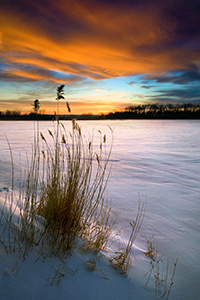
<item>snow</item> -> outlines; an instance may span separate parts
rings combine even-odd
[[[101,265],[102,271],[96,270],[92,272],[88,271],[84,263],[87,255],[82,256],[80,253],[75,253],[67,263],[67,270],[65,276],[59,284],[47,285],[47,280],[52,264],[56,265],[54,259],[46,259],[43,263],[41,260],[36,262],[37,252],[33,250],[29,255],[25,261],[21,261],[14,255],[5,256],[2,252],[0,261],[1,267],[0,281],[1,297],[2,300],[6,299],[46,299],[50,300],[59,299],[118,299],[147,299],[147,290],[138,288],[135,284],[127,279],[122,277],[109,265],[108,261],[104,258],[101,259]]]
[[[139,198],[146,203],[146,212],[142,227],[136,240],[132,254],[133,262],[128,278],[123,277],[111,265],[106,256],[113,250],[111,246],[102,258],[96,258],[93,253],[82,254],[77,247],[72,257],[68,260],[65,275],[59,284],[48,285],[48,279],[51,269],[60,263],[53,258],[48,258],[43,261],[42,257],[38,260],[38,247],[32,249],[25,261],[21,260],[16,253],[6,254],[3,246],[0,242],[0,299],[88,299],[140,299],[144,300],[159,299],[159,296],[155,297],[155,284],[153,277],[146,288],[145,284],[147,279],[144,275],[148,272],[150,260],[144,255],[147,240],[153,235],[160,255],[165,262],[169,259],[170,263],[169,279],[175,258],[179,258],[175,278],[175,283],[172,288],[169,299],[174,300],[198,300],[200,292],[199,282],[200,278],[199,249],[200,245],[199,232],[200,224],[199,213],[200,209],[199,202],[200,159],[199,161],[200,145],[199,135],[200,131],[199,121],[131,121],[109,122],[109,126],[114,127],[114,145],[112,153],[113,164],[111,177],[107,192],[112,201],[113,212],[117,218],[117,224],[121,231],[123,239],[127,239],[130,231],[129,224],[134,218]],[[10,180],[9,174],[11,170],[8,146],[2,133],[6,132],[12,147],[16,172],[19,168],[19,152],[23,163],[23,158],[31,148],[33,124],[21,122],[0,122],[0,130],[0,196],[4,200],[5,189]],[[100,129],[105,132],[108,122],[81,122],[82,126],[86,132],[91,132],[94,127]],[[85,262],[95,257],[97,261],[97,269],[89,272]],[[41,132],[51,128],[51,122],[40,122]],[[70,123],[66,122],[66,126],[70,127]]]
[[[0,300],[16,300],[29,299],[33,300],[44,299],[50,300],[63,299],[69,299],[73,300],[84,299],[90,300],[99,299],[109,299],[113,300],[120,299],[138,299],[148,300],[154,298],[151,290],[139,285],[132,279],[121,275],[118,270],[114,269],[109,261],[107,252],[96,254],[91,250],[84,253],[81,251],[78,241],[71,257],[63,259],[62,263],[58,257],[44,257],[38,253],[39,247],[35,246],[31,249],[25,259],[20,258],[18,252],[10,253],[6,253],[3,243],[0,243]],[[0,234],[4,227],[3,217],[0,224]],[[95,261],[95,268],[91,270],[90,265],[90,261]],[[1,196],[1,208],[4,199]]]

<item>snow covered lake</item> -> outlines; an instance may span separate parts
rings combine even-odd
[[[107,134],[108,144],[111,136],[108,125],[114,130],[113,134],[114,140],[112,155],[112,172],[106,194],[112,201],[112,207],[117,219],[117,224],[124,239],[128,239],[131,228],[129,224],[135,217],[139,200],[146,203],[145,217],[133,250],[133,265],[129,276],[139,285],[144,286],[147,280],[144,276],[149,268],[149,261],[142,250],[147,250],[147,240],[152,239],[159,254],[166,262],[169,258],[170,273],[174,262],[178,259],[174,285],[169,298],[177,300],[198,300],[200,295],[200,262],[199,258],[200,238],[200,120],[131,120],[129,121],[79,121],[85,136],[94,133],[94,143],[98,144],[98,129]],[[10,156],[7,142],[4,133],[6,133],[11,146],[17,170],[19,166],[19,156],[23,162],[26,153],[30,153],[36,122],[26,121],[0,121],[0,196],[3,192],[3,188],[7,185],[10,175]],[[39,122],[40,131],[45,135],[48,129],[52,129],[52,122]],[[66,129],[71,129],[71,122],[64,121]],[[153,289],[154,283],[153,281],[148,284]]]

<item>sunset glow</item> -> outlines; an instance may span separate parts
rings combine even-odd
[[[200,7],[197,1],[177,1],[173,2],[167,1],[161,2],[156,0],[144,1],[71,1],[56,1],[49,0],[32,2],[23,0],[16,1],[10,0],[1,4],[0,19],[0,71],[0,110],[13,109],[20,109],[23,113],[31,111],[31,103],[38,98],[45,113],[53,113],[56,107],[55,98],[56,87],[60,84],[65,84],[65,96],[71,107],[74,114],[107,112],[122,109],[128,105],[132,105],[140,103],[200,102],[200,89],[199,85],[200,77],[200,25],[199,17]],[[60,107],[62,113],[67,113],[64,102]]]

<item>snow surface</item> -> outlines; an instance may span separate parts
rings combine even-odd
[[[170,294],[170,300],[198,300],[200,293],[200,270],[199,255],[200,241],[199,237],[200,225],[200,204],[199,200],[200,188],[199,184],[200,178],[200,122],[195,120],[151,121],[133,121],[79,122],[86,133],[91,133],[94,128],[99,129],[109,135],[108,125],[114,129],[114,145],[112,153],[113,162],[111,179],[107,191],[108,195],[112,200],[112,207],[118,218],[117,222],[122,234],[123,238],[127,239],[130,231],[129,224],[133,219],[137,210],[138,198],[146,202],[146,211],[143,225],[137,238],[132,257],[134,261],[128,278],[122,277],[110,264],[106,257],[102,257],[98,263],[99,267],[92,272],[88,271],[85,262],[93,257],[92,253],[82,254],[77,250],[69,260],[65,276],[59,285],[47,286],[47,280],[52,266],[56,267],[59,263],[49,258],[43,262],[41,258],[36,262],[38,255],[35,247],[24,261],[20,260],[15,253],[7,255],[0,243],[0,299],[87,299],[140,299],[145,300],[160,299],[154,296],[154,280],[145,288],[146,279],[144,275],[149,269],[149,259],[144,256],[144,251],[147,239],[154,235],[156,245],[160,254],[166,262],[168,258],[170,262],[170,276],[173,264],[177,258],[179,259],[175,277],[175,282]],[[23,159],[30,150],[33,137],[34,126],[33,122],[16,122],[2,122],[0,124],[0,198],[5,192],[4,188],[10,180],[10,155],[3,131],[6,132],[13,150],[16,172],[20,169],[18,162],[20,152],[22,166],[24,162]],[[51,122],[40,122],[40,129],[44,133],[51,128]],[[70,129],[71,123],[66,121],[66,127]],[[97,135],[97,145],[99,140]]]
[[[92,251],[82,252],[78,246],[78,243],[71,257],[64,259],[64,264],[59,258],[51,257],[45,258],[38,254],[38,246],[32,248],[24,260],[20,258],[18,253],[6,253],[4,246],[0,242],[0,300],[19,300],[26,299],[35,300],[42,299],[46,300],[67,299],[75,300],[82,299],[92,300],[97,299],[109,299],[113,300],[120,299],[133,299],[137,300],[141,299],[145,300],[154,299],[152,292],[153,291],[141,286],[129,278],[123,276],[110,264],[107,252],[96,254]],[[96,260],[95,269],[91,271],[89,260]],[[0,236],[4,226],[3,217],[0,223]],[[0,201],[1,208],[4,200],[1,196]]]

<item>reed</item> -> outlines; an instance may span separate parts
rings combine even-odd
[[[87,245],[99,251],[104,248],[107,242],[111,224],[110,209],[105,198],[105,191],[110,174],[110,168],[109,161],[111,153],[112,144],[107,154],[106,149],[106,136],[101,137],[100,145],[98,151],[94,151],[92,141],[86,141],[81,132],[81,128],[74,119],[72,122],[72,131],[68,133],[63,125],[57,118],[55,132],[47,131],[52,141],[48,142],[46,137],[38,131],[35,135],[32,151],[32,156],[28,164],[25,174],[25,185],[20,189],[19,198],[14,202],[14,183],[12,183],[11,193],[7,196],[2,214],[5,223],[5,227],[0,237],[1,243],[5,244],[4,236],[8,233],[8,247],[10,252],[15,251],[17,243],[17,249],[24,259],[31,246],[36,245],[40,246],[40,252],[44,253],[46,249],[49,255],[56,255],[64,253],[73,249],[77,237],[81,237],[87,241]],[[11,155],[12,167],[12,172],[14,175],[13,161]]]
[[[152,278],[154,282],[155,296],[159,296],[159,299],[169,299],[169,298],[173,284],[174,286],[174,281],[178,259],[178,257],[173,265],[173,269],[170,278],[169,264],[169,260],[165,261],[162,257],[159,256],[154,244],[153,243],[152,239],[151,239],[147,241],[147,250],[145,254],[150,260],[150,266],[149,271],[144,276],[148,275],[148,277],[145,285],[146,287],[149,283],[150,279]]]
[[[130,268],[131,262],[131,252],[133,245],[134,242],[141,227],[143,221],[145,209],[145,206],[143,202],[142,206],[139,201],[138,208],[138,209],[135,220],[134,219],[132,223],[130,223],[131,227],[131,233],[128,242],[123,244],[121,250],[116,252],[114,257],[110,259],[110,261],[114,268],[118,269],[122,275],[123,275],[127,276]]]

